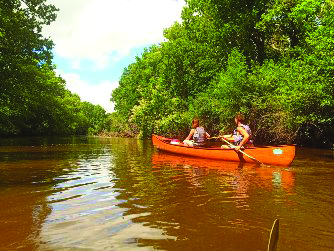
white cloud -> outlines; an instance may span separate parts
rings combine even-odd
[[[59,10],[57,20],[46,27],[42,33],[46,36],[50,36],[55,43],[55,52],[58,56],[75,61],[72,65],[79,66],[78,61],[85,59],[92,60],[96,67],[104,69],[110,62],[110,54],[114,52],[122,56],[129,54],[132,48],[163,41],[163,28],[168,28],[176,21],[180,21],[181,10],[185,4],[184,0],[69,0],[49,0],[48,3],[55,5]]]
[[[118,86],[118,82],[102,81],[99,83],[91,85],[86,81],[82,80],[78,74],[68,73],[61,73],[60,76],[66,80],[66,88],[72,92],[78,94],[82,101],[87,101],[95,105],[100,105],[108,112],[113,112],[114,108],[113,104],[110,101],[112,91]]]
[[[109,74],[115,74],[112,70],[117,62],[130,54],[131,49],[138,48],[163,41],[163,29],[169,27],[176,21],[181,22],[181,13],[182,9],[185,4],[184,0],[47,0],[48,3],[54,5],[60,9],[57,13],[57,19],[49,26],[44,27],[43,35],[52,39],[55,44],[54,53],[60,61],[56,63],[61,74],[60,75],[67,81],[67,87],[71,92],[76,93],[80,96],[82,100],[101,105],[108,112],[113,112],[113,105],[110,101],[112,90],[118,86],[118,82],[104,81],[98,81],[90,82],[84,79],[87,74],[100,69],[99,78],[107,79]],[[75,69],[76,74],[70,72]],[[85,69],[80,68],[83,64]],[[94,73],[90,75],[94,78]],[[81,71],[84,75],[80,76]],[[92,65],[88,65],[91,61]]]

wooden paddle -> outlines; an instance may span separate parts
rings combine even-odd
[[[256,159],[243,151],[240,149],[239,148],[239,152],[240,152],[249,158],[255,161],[262,166],[266,166],[266,165]],[[232,144],[227,140],[222,137],[219,137],[230,146],[233,148],[235,148],[235,145]]]
[[[276,219],[273,224],[270,234],[270,238],[269,239],[267,251],[276,251],[279,235],[279,219]]]

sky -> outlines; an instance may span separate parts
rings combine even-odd
[[[66,88],[72,92],[78,94],[82,100],[101,105],[108,112],[113,112],[113,105],[110,101],[112,90],[116,88],[119,80],[125,67],[134,62],[136,56],[140,56],[144,49],[152,45],[165,41],[162,30],[169,27],[176,21],[181,22],[181,11],[185,4],[184,0],[48,0],[47,4],[52,4],[58,8],[57,19],[51,25],[44,27],[42,35],[52,38],[55,45],[53,51],[54,57],[53,61],[57,68],[56,72],[67,81]]]

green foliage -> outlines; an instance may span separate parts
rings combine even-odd
[[[230,133],[233,128],[233,117],[236,112],[243,112],[246,116],[258,143],[295,143],[331,146],[334,139],[333,131],[334,61],[334,8],[332,1],[314,0],[280,1],[258,0],[250,1],[210,0],[186,0],[187,4],[182,13],[183,24],[175,23],[163,32],[168,41],[149,49],[131,65],[125,71],[120,81],[120,85],[112,94],[117,114],[125,121],[130,121],[137,126],[143,137],[156,133],[172,136],[177,136],[190,129],[190,122],[193,117],[198,117],[209,131],[216,133],[220,130]]]
[[[167,115],[159,120],[156,120],[154,133],[162,135],[164,135],[167,137],[185,137],[187,132],[189,131],[189,126],[191,123],[192,118],[193,118],[189,112],[180,113],[176,112]]]
[[[107,114],[106,123],[106,130],[108,131],[115,132],[119,134],[123,132],[124,132],[128,133],[129,137],[131,134],[132,127],[135,132],[137,130],[131,126],[128,122],[127,120],[123,120],[119,113],[118,113],[112,112],[114,113]]]
[[[52,52],[53,42],[49,39],[43,38],[41,34],[42,26],[50,24],[56,17],[56,8],[52,5],[46,4],[46,0],[30,0],[24,1],[14,0],[0,1],[0,89],[0,135],[19,135],[76,134],[96,133],[104,129],[105,111],[99,106],[95,106],[86,102],[81,102],[80,98],[65,89],[65,81],[55,74],[52,62]]]
[[[88,128],[88,134],[89,134],[93,135],[98,133],[101,131],[106,129],[106,113],[104,109],[99,105],[94,105],[88,102],[82,102],[80,111],[82,115],[82,117],[86,119],[86,123],[85,127]]]

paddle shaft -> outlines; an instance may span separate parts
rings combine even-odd
[[[239,151],[249,158],[257,162],[262,165],[264,165],[264,164],[253,157],[246,153],[240,149],[239,150]],[[235,146],[228,141],[222,137],[220,138],[229,145],[233,147],[234,148]]]

